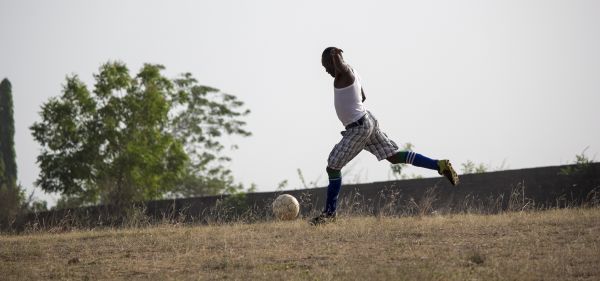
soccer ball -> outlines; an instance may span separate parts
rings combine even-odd
[[[298,216],[299,212],[299,204],[297,200],[294,196],[287,194],[282,194],[275,199],[272,204],[273,213],[278,219],[283,220],[293,220]]]

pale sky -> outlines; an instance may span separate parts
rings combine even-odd
[[[344,50],[345,59],[360,73],[367,98],[365,105],[379,119],[382,129],[397,143],[412,142],[415,151],[434,158],[448,158],[458,167],[468,160],[497,167],[504,163],[512,169],[567,164],[585,148],[590,158],[598,155],[600,145],[600,1],[563,0],[515,1],[276,1],[14,1],[0,0],[0,79],[8,77],[13,86],[16,131],[15,136],[19,180],[30,192],[39,172],[35,160],[40,148],[28,129],[38,118],[39,107],[51,97],[60,95],[66,75],[76,73],[91,87],[99,66],[110,60],[121,60],[135,74],[145,62],[163,64],[169,77],[189,71],[202,83],[237,96],[253,111],[246,121],[253,136],[248,138],[232,137],[226,141],[239,144],[239,150],[229,153],[233,160],[230,166],[237,180],[248,186],[254,182],[260,191],[274,190],[279,182],[289,179],[289,188],[301,188],[296,169],[301,168],[307,181],[318,180],[318,186],[326,186],[326,159],[331,149],[341,138],[342,125],[337,119],[333,105],[332,79],[320,66],[320,54],[325,47],[336,46]],[[343,180],[347,183],[391,180],[388,162],[379,162],[367,152],[362,152],[345,170],[351,170]],[[36,195],[53,205],[58,195],[45,194],[37,187]],[[411,167],[407,172],[434,177],[435,172]]]

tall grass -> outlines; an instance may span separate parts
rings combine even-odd
[[[429,188],[418,198],[404,196],[402,192],[393,188],[381,190],[375,198],[368,198],[354,190],[340,199],[338,213],[341,217],[364,216],[390,217],[429,216],[452,214],[499,214],[509,212],[527,212],[559,208],[570,208],[578,206],[586,208],[596,208],[600,206],[600,192],[597,188],[590,191],[584,202],[569,200],[565,196],[557,198],[553,203],[539,203],[526,196],[526,187],[523,181],[512,188],[510,193],[484,197],[468,194],[459,200],[452,200],[443,196],[441,190],[436,185]],[[64,232],[69,231],[108,228],[141,228],[157,225],[193,225],[198,224],[217,225],[235,223],[253,223],[274,220],[270,204],[278,194],[254,204],[249,204],[244,196],[224,198],[198,213],[191,212],[187,207],[177,208],[174,200],[170,208],[163,210],[157,215],[151,215],[144,204],[133,205],[126,210],[110,211],[96,213],[83,210],[65,210],[52,220],[35,216],[20,228],[15,228],[3,231],[7,233]],[[301,212],[299,219],[309,218],[321,213],[321,207],[310,192],[302,192],[297,198],[301,206]]]

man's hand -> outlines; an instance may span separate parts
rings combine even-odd
[[[331,49],[330,53],[332,56],[336,56],[344,52],[343,51],[343,50],[333,47],[335,48]]]

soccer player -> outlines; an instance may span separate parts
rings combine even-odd
[[[335,145],[328,158],[328,165],[326,169],[329,180],[326,203],[323,213],[312,219],[310,223],[316,225],[329,222],[335,219],[338,197],[342,182],[341,169],[364,149],[375,155],[379,161],[385,159],[394,164],[403,163],[434,170],[448,179],[452,185],[456,186],[459,182],[459,178],[448,160],[435,160],[411,151],[400,151],[396,143],[387,137],[385,133],[380,130],[377,119],[362,105],[366,98],[358,75],[354,69],[344,62],[342,55],[342,50],[335,47],[328,47],[323,51],[321,61],[325,71],[334,78],[334,102],[336,113],[346,130],[342,132],[342,140]]]

